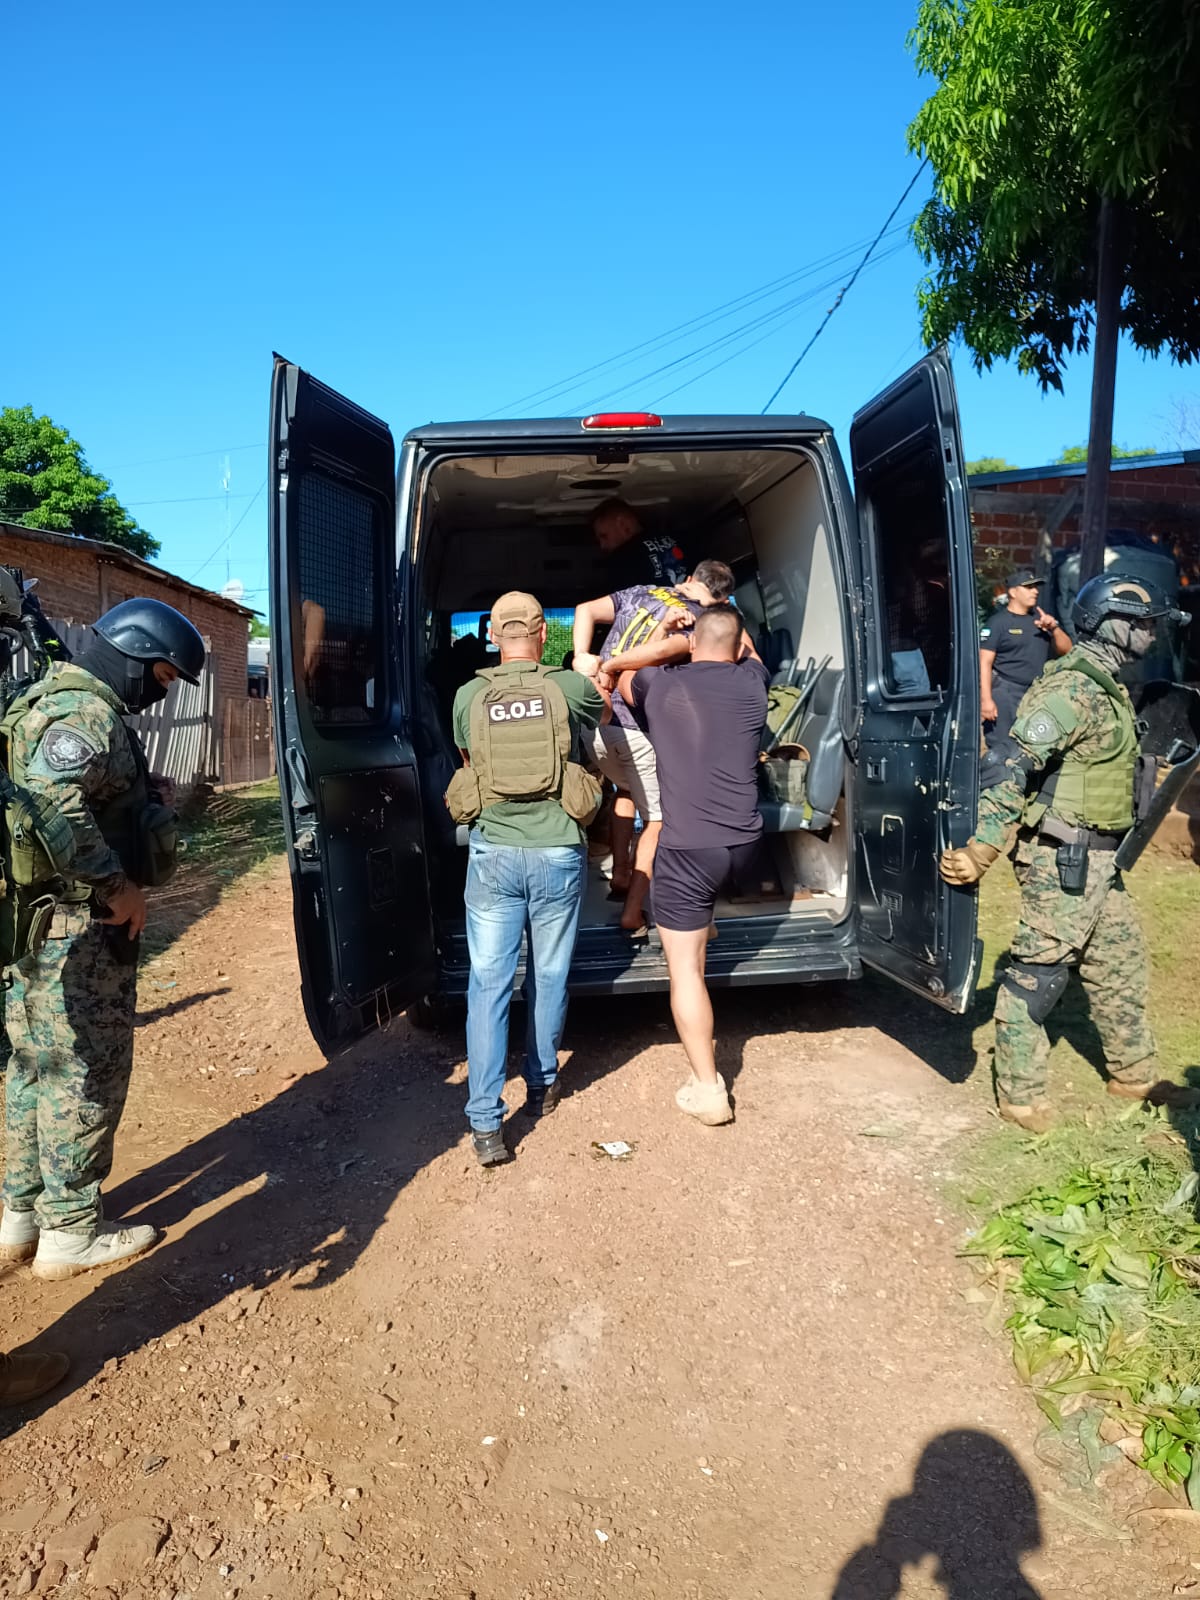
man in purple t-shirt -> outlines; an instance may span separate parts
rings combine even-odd
[[[673,587],[640,585],[586,602],[576,608],[573,633],[574,669],[593,679],[603,669],[613,681],[618,673],[673,659],[688,659],[687,634],[663,631],[668,618],[691,620],[706,607],[725,601],[734,586],[732,570],[721,561],[701,561],[692,576]],[[617,786],[618,796],[614,811],[612,893],[625,899],[619,925],[634,936],[645,932],[644,906],[662,817],[653,747],[620,696],[613,695],[614,721],[592,739],[592,756],[598,768]],[[610,623],[600,655],[590,653],[594,629]],[[642,817],[642,831],[633,852],[634,810]]]
[[[719,606],[701,612],[692,631],[690,664],[641,671],[621,680],[622,695],[644,716],[656,757],[664,820],[654,867],[653,910],[670,973],[672,1013],[692,1071],[675,1098],[680,1108],[704,1124],[715,1125],[733,1120],[725,1082],[717,1071],[713,1043],[713,1012],[704,974],[715,902],[724,886],[747,881],[757,861],[762,827],[756,791],[760,741],[767,711],[768,671],[755,655],[742,655],[742,621],[733,607]]]

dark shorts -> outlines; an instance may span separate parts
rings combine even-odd
[[[738,845],[687,849],[660,846],[655,856],[651,884],[651,902],[655,923],[669,931],[696,931],[710,926],[716,899],[726,885],[736,889],[751,882],[761,849],[761,839],[754,839]]]

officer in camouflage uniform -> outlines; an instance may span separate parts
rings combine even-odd
[[[71,825],[67,859],[57,863],[63,877],[57,910],[44,946],[12,967],[6,1019],[11,1053],[6,1075],[7,1160],[0,1225],[0,1259],[33,1258],[33,1274],[44,1279],[65,1278],[136,1255],[155,1242],[156,1230],[104,1222],[99,1191],[111,1168],[114,1136],[124,1107],[132,1065],[138,940],[147,915],[143,886],[165,881],[173,867],[176,822],[164,780],[151,778],[138,737],[123,719],[162,699],[177,676],[195,684],[205,661],[204,643],[190,621],[162,602],[140,599],[119,604],[94,624],[91,642],[71,664],[58,664],[13,703],[3,724],[8,768],[16,784],[54,806]]]
[[[1076,648],[1048,665],[1020,702],[1012,731],[1014,753],[985,761],[977,830],[966,846],[944,851],[940,873],[953,884],[975,884],[1004,848],[1010,826],[1019,823],[1014,868],[1021,891],[1021,913],[996,1006],[995,1077],[1001,1116],[1035,1133],[1050,1127],[1054,1117],[1044,1098],[1049,1044],[1043,1024],[1075,968],[1088,996],[1092,1020],[1102,1040],[1110,1094],[1160,1103],[1192,1103],[1187,1092],[1160,1079],[1146,1013],[1148,966],[1141,928],[1114,861],[1115,851],[1134,822],[1133,796],[1139,742],[1132,702],[1115,675],[1123,665],[1150,652],[1159,622],[1187,620],[1153,584],[1113,573],[1084,584],[1075,602]]]

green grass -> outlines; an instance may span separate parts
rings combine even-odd
[[[182,859],[186,868],[217,869],[224,875],[236,877],[283,853],[285,847],[278,782],[275,778],[211,796],[200,816],[185,825],[187,849]]]
[[[1106,1411],[1142,1440],[1142,1464],[1162,1484],[1186,1484],[1190,1500],[1200,1506],[1200,1225],[1195,1211],[1200,1163],[1200,1114],[1123,1107],[1103,1095],[1099,1071],[1102,1059],[1082,994],[1074,984],[1051,1018],[1050,1098],[1066,1113],[1063,1125],[1036,1139],[1001,1126],[961,1153],[957,1194],[976,1227],[964,1250],[980,1272],[973,1298],[988,1306],[988,1325],[1008,1330],[1016,1367],[1055,1426],[1080,1408]],[[1200,984],[1194,976],[1200,943],[1200,883],[1194,866],[1151,855],[1128,878],[1147,936],[1151,965],[1150,1009],[1164,1077],[1200,1084]],[[977,1048],[991,1051],[995,972],[1017,919],[1018,895],[1010,873],[1002,864],[986,880],[980,908],[985,954],[975,1021]]]

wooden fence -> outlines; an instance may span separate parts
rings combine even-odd
[[[225,786],[263,781],[275,775],[275,763],[272,728],[271,705],[267,699],[248,698],[236,702],[227,701],[223,707],[220,769],[221,781]]]

